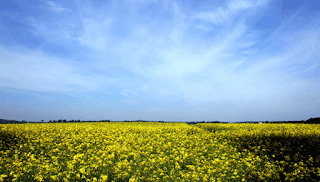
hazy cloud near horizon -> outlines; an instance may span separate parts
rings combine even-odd
[[[0,119],[29,120],[34,121],[60,119],[100,120],[105,119],[116,120],[205,121],[262,121],[305,120],[311,117],[319,117],[320,109],[320,2],[315,0],[304,1],[238,0],[218,1],[140,0],[76,1],[49,1],[45,0],[28,2],[12,0],[0,3]]]

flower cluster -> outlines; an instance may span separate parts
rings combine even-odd
[[[10,143],[11,150],[0,150],[0,181],[131,181],[258,181],[289,180],[320,179],[319,157],[315,152],[320,152],[318,148],[310,153],[311,147],[319,146],[320,128],[313,125],[282,125],[226,124],[198,124],[194,126],[183,123],[161,123],[152,122],[148,123],[61,123],[29,124],[7,124],[1,126],[1,130],[8,132],[14,132],[24,138],[14,143]],[[289,149],[297,150],[294,154]]]

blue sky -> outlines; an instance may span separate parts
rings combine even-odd
[[[108,119],[112,121],[134,120],[169,121],[263,121],[306,120],[312,117],[320,117],[320,1],[242,0],[215,1],[179,0],[155,0],[57,1],[53,0],[11,1],[1,0],[0,9],[0,119],[44,121],[63,119],[97,120]]]

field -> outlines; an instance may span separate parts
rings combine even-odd
[[[49,123],[27,124],[6,124],[0,125],[0,181],[106,181],[110,182],[129,181],[238,181],[320,181],[320,175],[320,125],[311,124],[202,124],[190,125],[183,123],[130,122],[126,123]]]

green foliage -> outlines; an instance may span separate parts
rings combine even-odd
[[[23,142],[25,138],[24,138],[22,133],[16,134],[15,132],[11,131],[7,131],[2,128],[0,128],[0,150],[3,151],[7,150],[11,150],[16,147],[19,143]]]

